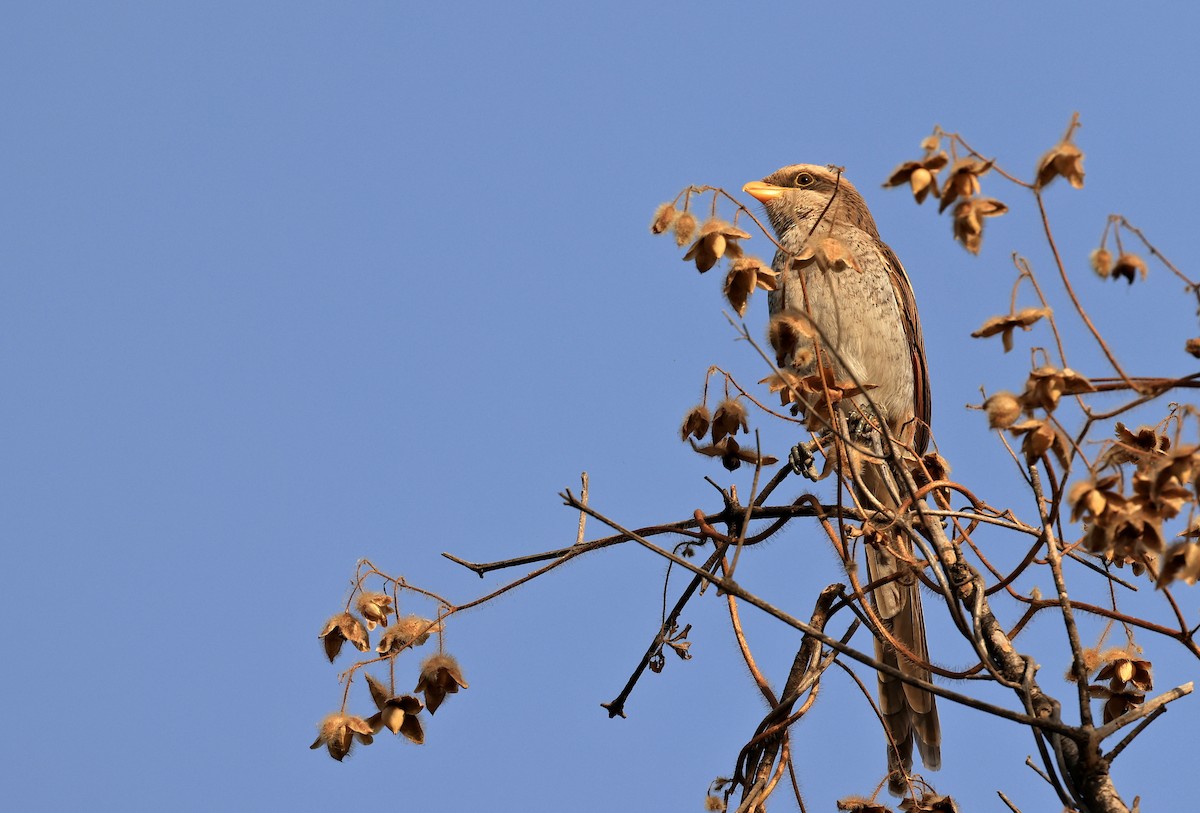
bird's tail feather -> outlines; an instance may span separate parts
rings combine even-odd
[[[891,791],[903,795],[905,788],[904,775],[911,771],[914,740],[925,768],[938,771],[941,761],[940,749],[941,735],[935,696],[926,690],[906,684],[897,678],[879,672],[878,677],[881,713],[896,748],[888,747],[889,767],[893,777],[888,784]],[[877,612],[890,634],[924,664],[929,661],[921,599],[918,582],[901,577],[873,591],[872,598]],[[929,669],[900,654],[887,642],[878,638],[875,642],[875,658],[905,674],[928,682],[932,679]],[[892,575],[907,566],[882,546],[870,545],[866,551],[868,581],[872,582]],[[867,464],[862,473],[862,484],[878,502],[886,506],[894,504],[877,464]],[[886,542],[912,547],[906,539],[892,538]]]

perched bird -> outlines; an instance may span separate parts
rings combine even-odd
[[[838,382],[850,380],[865,388],[865,394],[839,406],[847,413],[861,413],[885,427],[892,440],[921,455],[929,442],[930,392],[922,334],[910,281],[892,250],[881,241],[873,218],[859,192],[834,168],[799,163],[783,168],[742,188],[763,204],[780,246],[772,266],[778,274],[777,289],[770,295],[771,314],[801,311],[816,329],[823,352],[804,342],[781,362],[804,377],[816,372],[818,362],[832,369]],[[896,749],[888,749],[892,791],[902,793],[906,779],[896,769],[911,770],[914,739],[926,769],[940,768],[940,724],[933,694],[879,673],[880,706]],[[912,578],[900,578],[872,591],[876,611],[893,636],[923,662],[929,662],[918,582]],[[858,480],[870,496],[859,500],[869,511],[876,501],[889,509],[897,507],[879,463],[866,463]],[[930,681],[930,671],[876,638],[875,657],[909,675]],[[905,566],[880,546],[866,545],[867,571],[871,582],[890,575]],[[807,262],[818,246],[847,260],[839,264]],[[912,550],[909,539],[888,539],[888,544]]]

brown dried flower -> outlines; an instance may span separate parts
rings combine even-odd
[[[850,248],[839,238],[828,236],[808,243],[802,252],[793,259],[794,268],[803,269],[815,264],[822,272],[839,272],[852,269],[861,273],[862,269]]]
[[[921,204],[931,192],[936,198],[939,194],[935,175],[948,163],[948,158],[944,152],[939,151],[928,155],[918,161],[909,161],[898,166],[884,183],[883,187],[893,187],[908,183],[917,203]]]
[[[1161,571],[1156,585],[1161,588],[1178,579],[1183,581],[1189,585],[1193,585],[1200,580],[1200,543],[1196,539],[1200,534],[1200,529],[1193,528],[1181,535],[1189,537],[1183,541],[1173,543],[1163,554]]]
[[[1082,164],[1084,156],[1081,150],[1074,144],[1069,141],[1062,141],[1045,154],[1039,163],[1035,185],[1040,188],[1044,187],[1057,177],[1064,177],[1073,188],[1080,189],[1084,187],[1084,173]]]
[[[727,436],[731,437],[737,434],[739,428],[748,433],[748,425],[746,409],[739,399],[725,399],[718,406],[712,422],[712,439],[714,443]]]
[[[689,211],[685,210],[677,215],[674,220],[674,226],[673,230],[676,243],[680,248],[692,240],[698,227],[698,222],[695,216]]]
[[[1021,404],[1027,409],[1041,408],[1049,412],[1055,409],[1062,395],[1075,395],[1096,391],[1094,387],[1087,378],[1069,368],[1057,368],[1049,366],[1044,366],[1031,371],[1025,390],[1020,397]]]
[[[1055,431],[1054,427],[1044,421],[1036,419],[1031,419],[1012,425],[1008,430],[1015,436],[1024,436],[1022,443],[1022,450],[1027,461],[1032,462],[1037,460],[1048,451],[1053,451],[1061,460],[1065,460],[1067,452],[1065,440]]]
[[[395,654],[410,646],[418,646],[424,644],[431,634],[442,632],[442,626],[440,622],[436,622],[414,615],[410,615],[398,620],[384,631],[376,651],[385,656]]]
[[[1096,680],[1110,680],[1110,690],[1115,692],[1125,690],[1129,684],[1141,692],[1150,691],[1153,687],[1150,661],[1136,657],[1131,653],[1124,651],[1118,651],[1111,653],[1108,661],[1096,676]]]
[[[891,811],[887,806],[863,797],[852,796],[837,800],[836,806],[838,810],[848,813],[891,813]]]
[[[993,167],[993,161],[982,162],[972,159],[960,159],[953,166],[943,185],[939,213],[948,208],[951,203],[960,198],[970,198],[979,194],[981,189],[979,178]]]
[[[1112,260],[1112,254],[1105,248],[1101,247],[1092,251],[1089,256],[1089,263],[1096,274],[1102,278],[1107,279],[1111,274],[1113,269]]]
[[[700,273],[708,272],[726,253],[735,258],[741,256],[741,248],[737,240],[751,238],[750,234],[718,218],[712,218],[702,225],[699,236],[684,256],[684,261],[694,261],[697,269]]]
[[[1128,429],[1121,421],[1115,423],[1115,434],[1119,442],[1129,449],[1133,453],[1140,456],[1152,455],[1159,456],[1170,450],[1171,446],[1171,440],[1167,435],[1161,434],[1153,427],[1143,425],[1139,427],[1136,433]]]
[[[1200,338],[1190,338],[1185,343],[1185,351],[1195,357],[1200,358]]]
[[[776,290],[776,273],[758,258],[750,257],[741,257],[732,263],[724,284],[724,295],[739,316],[744,316],[750,295],[758,288]]]
[[[1085,515],[1093,520],[1103,514],[1110,505],[1120,509],[1128,502],[1114,487],[1118,485],[1120,479],[1118,475],[1111,475],[1094,481],[1088,480],[1077,482],[1068,493],[1068,501],[1072,506],[1071,521],[1076,522]]]
[[[1130,691],[1113,692],[1105,704],[1103,712],[1103,723],[1106,724],[1143,704],[1145,699],[1144,694]]]
[[[1022,407],[1016,396],[1003,390],[991,396],[984,403],[984,408],[987,415],[990,429],[1004,429],[1012,426],[1021,415]]]
[[[991,198],[974,197],[962,201],[955,207],[953,218],[953,235],[970,253],[978,255],[981,248],[983,232],[983,218],[999,216],[1007,212],[1007,206],[1001,202]]]
[[[971,334],[972,337],[984,338],[996,335],[1001,335],[1004,352],[1012,351],[1013,343],[1012,335],[1015,329],[1019,327],[1027,331],[1041,318],[1049,316],[1051,312],[1049,308],[1026,308],[1018,312],[990,318],[976,331]]]
[[[704,404],[698,404],[689,411],[683,421],[680,431],[682,440],[686,441],[691,436],[701,440],[708,431],[711,421],[709,410]]]
[[[809,318],[798,310],[789,310],[776,313],[772,316],[768,326],[768,340],[776,354],[776,364],[781,367],[797,363],[795,356],[798,349],[806,346],[816,335]]]
[[[322,720],[317,738],[309,748],[315,750],[324,745],[332,758],[340,762],[350,751],[355,739],[367,746],[373,742],[373,729],[369,722],[360,717],[337,712],[329,715]]]
[[[926,792],[919,799],[910,796],[900,802],[900,809],[906,813],[958,813],[958,808],[952,797]]]
[[[1148,426],[1140,426],[1136,433],[1128,429],[1121,421],[1115,423],[1115,433],[1116,439],[1105,452],[1103,459],[1104,465],[1121,465],[1129,463],[1145,464],[1152,459],[1161,457],[1170,450],[1171,442],[1167,435],[1158,433],[1155,428]]]
[[[1130,253],[1124,253],[1119,256],[1111,273],[1113,279],[1125,278],[1130,285],[1135,281],[1135,275],[1139,275],[1145,281],[1148,271],[1146,264],[1138,255]]]
[[[443,653],[437,653],[428,657],[422,664],[418,683],[413,692],[424,692],[426,706],[432,715],[441,704],[446,695],[456,693],[461,689],[469,688],[462,675],[461,668],[453,656]]]
[[[1162,534],[1162,522],[1176,516],[1194,498],[1187,485],[1193,483],[1197,466],[1194,448],[1185,448],[1155,460],[1151,460],[1134,472],[1131,492],[1126,495],[1119,490],[1120,474],[1073,485],[1068,497],[1073,506],[1072,519],[1087,518],[1083,545],[1088,550],[1102,555],[1119,566],[1132,562],[1136,569],[1164,551],[1165,543]]]
[[[1137,510],[1137,506],[1128,502],[1119,507],[1111,507],[1088,527],[1083,540],[1084,547],[1091,552],[1103,555],[1105,559],[1121,566],[1127,563],[1136,563],[1163,550],[1164,545],[1159,524]]]
[[[1188,486],[1195,487],[1198,462],[1195,446],[1184,446],[1175,451],[1147,461],[1134,473],[1134,494],[1145,504],[1145,509],[1165,519],[1175,517],[1192,498]]]
[[[367,630],[372,630],[377,626],[386,626],[389,614],[395,613],[392,603],[392,597],[384,593],[378,592],[362,592],[357,600],[356,607],[359,613],[367,621]]]
[[[947,460],[934,450],[923,455],[910,467],[918,486],[922,487],[933,481],[949,479],[951,468]]]
[[[660,234],[666,231],[672,224],[679,213],[672,202],[662,204],[656,209],[650,228],[651,234]]]
[[[799,392],[800,382],[800,376],[787,369],[782,369],[757,382],[767,385],[769,393],[779,392],[781,405],[787,405],[796,401],[795,395]]]
[[[419,699],[411,695],[397,696],[380,682],[368,674],[366,678],[372,697],[379,711],[366,721],[375,733],[386,727],[394,734],[402,734],[411,741],[417,744],[423,744],[423,728],[417,715],[423,707]]]
[[[336,658],[340,651],[344,642],[348,641],[361,651],[365,651],[369,648],[369,644],[367,632],[360,621],[348,612],[344,612],[330,618],[318,636],[323,640],[325,652],[331,663]]]
[[[739,468],[742,462],[756,465],[760,463],[764,466],[772,465],[777,462],[777,458],[767,455],[758,456],[753,450],[743,448],[731,437],[727,436],[712,444],[705,446],[699,446],[694,441],[690,441],[694,450],[702,455],[720,458],[723,466],[728,470],[733,471]]]

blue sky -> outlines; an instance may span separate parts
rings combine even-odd
[[[13,809],[323,809],[356,798],[441,810],[699,810],[708,781],[725,774],[763,711],[711,595],[691,609],[695,659],[644,681],[629,704],[630,720],[609,721],[597,704],[615,696],[653,633],[664,566],[634,548],[598,554],[451,623],[446,640],[472,684],[430,720],[424,747],[386,740],[339,764],[307,749],[317,721],[341,701],[335,668],[324,661],[315,634],[341,603],[358,557],[462,601],[495,586],[440,559],[439,552],[489,560],[569,544],[577,521],[555,497],[588,470],[593,505],[633,526],[718,507],[704,477],[749,484],[688,452],[675,433],[712,362],[762,376],[722,316],[718,273],[699,278],[647,225],[654,207],[690,182],[738,188],[788,162],[840,163],[862,191],[918,290],[933,378],[936,437],[959,478],[1028,513],[1005,457],[974,411],[980,385],[1019,388],[1031,338],[1009,357],[967,334],[1007,306],[1014,250],[1052,279],[1029,199],[996,185],[1013,213],[990,222],[978,259],[950,242],[950,220],[879,184],[937,123],[1026,174],[1079,110],[1088,186],[1051,188],[1047,201],[1090,308],[1131,367],[1148,372],[1190,372],[1177,348],[1195,331],[1193,308],[1163,272],[1129,289],[1089,279],[1084,262],[1110,210],[1127,214],[1184,270],[1198,267],[1191,226],[1195,163],[1181,156],[1196,128],[1194,9],[1103,4],[966,4],[92,3],[40,2],[0,10],[0,149],[0,371],[3,375],[3,599],[12,645],[5,674],[3,762]],[[1054,802],[1022,762],[1033,743],[1012,725],[944,707],[947,753],[938,786],[975,810],[998,809],[997,787],[1028,811]],[[810,807],[829,810],[836,796],[871,792],[884,751],[848,681],[832,676],[815,711],[795,730]],[[1191,796],[1184,756],[1173,744],[1196,730],[1195,700],[1175,706],[1114,769],[1119,788],[1155,809]],[[839,577],[834,557],[800,526],[744,561],[740,581],[804,613],[817,589]],[[797,642],[753,617],[754,646],[780,676]],[[1047,618],[1033,628],[1045,679],[1058,685],[1060,629]],[[1190,680],[1197,665],[1153,641],[1159,687]],[[1097,370],[1097,357],[1080,339],[1076,368]],[[761,298],[746,316],[755,332],[766,322]],[[970,659],[956,641],[944,662]]]

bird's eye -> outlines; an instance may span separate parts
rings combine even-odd
[[[794,181],[795,186],[800,188],[811,186],[815,180],[814,176],[806,172],[801,172],[796,175]]]

